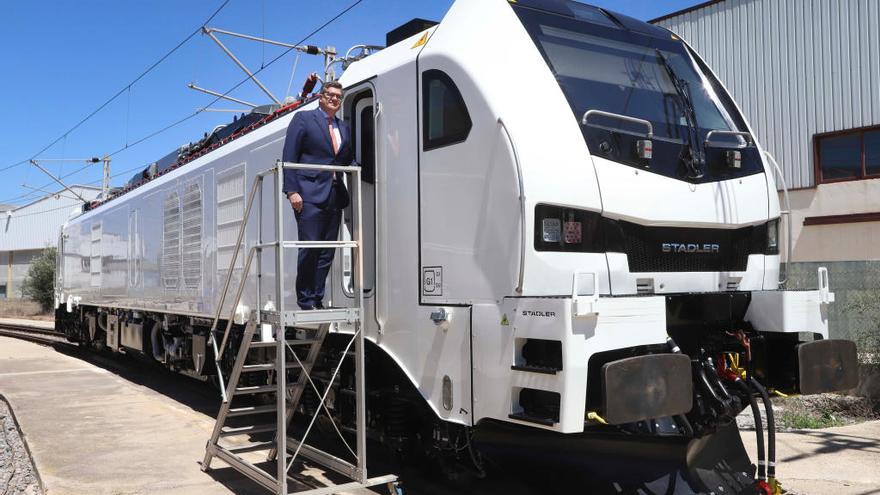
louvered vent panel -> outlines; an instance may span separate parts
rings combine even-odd
[[[90,267],[90,285],[93,287],[101,287],[102,277],[102,222],[97,222],[91,225]]]
[[[179,196],[177,192],[171,192],[166,198],[164,205],[164,221],[163,238],[162,261],[162,276],[164,287],[170,289],[179,287],[181,262],[180,240],[181,217]]]
[[[187,185],[184,190],[182,210],[182,247],[182,270],[185,288],[196,289],[201,288],[202,272],[202,240],[203,232],[202,195],[201,186],[197,181]]]
[[[216,189],[217,207],[217,269],[220,274],[225,275],[229,267],[235,248],[237,238],[244,214],[244,205],[245,167],[241,165],[230,170],[218,177]],[[235,269],[240,270],[243,266],[244,253],[240,252],[236,260]]]

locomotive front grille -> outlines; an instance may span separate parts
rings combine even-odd
[[[609,221],[606,225],[606,236],[609,252],[621,252],[627,255],[629,270],[633,273],[658,272],[697,272],[746,271],[749,254],[757,254],[762,252],[763,241],[766,237],[766,225],[735,229],[716,229],[657,227],[648,227],[624,221]]]

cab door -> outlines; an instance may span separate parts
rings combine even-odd
[[[362,86],[347,89],[343,109],[343,118],[349,123],[355,161],[361,167],[360,184],[362,220],[364,281],[364,294],[365,314],[362,321],[368,329],[373,326],[369,323],[375,321],[376,261],[376,188],[375,184],[377,157],[375,142],[375,100],[372,85],[368,84]],[[352,248],[341,249],[341,256],[337,256],[332,272],[332,287],[333,307],[350,307],[357,304],[353,290],[356,259]],[[352,204],[344,210],[340,240],[352,240],[357,227],[354,208],[356,204],[358,188],[352,183],[354,176],[346,176],[347,188],[352,196]]]

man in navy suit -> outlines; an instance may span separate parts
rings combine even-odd
[[[318,110],[296,112],[288,128],[282,158],[286,162],[329,165],[350,165],[353,160],[348,124],[335,116],[341,106],[343,94],[341,85],[336,81],[325,83],[321,90]],[[342,180],[342,173],[311,170],[289,170],[284,171],[284,184],[283,189],[295,213],[300,241],[337,241],[341,217],[341,210],[349,205],[349,195]],[[298,265],[296,285],[298,306],[303,309],[324,309],[323,302],[326,279],[336,251],[332,248],[306,249],[300,248],[298,255]]]

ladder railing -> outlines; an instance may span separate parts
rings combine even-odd
[[[223,400],[217,422],[206,450],[203,468],[207,470],[213,457],[218,457],[264,486],[280,494],[287,494],[288,470],[300,455],[350,477],[355,481],[337,488],[345,489],[395,483],[397,478],[393,475],[368,479],[366,467],[366,406],[364,355],[364,335],[361,323],[364,307],[362,242],[362,193],[359,167],[330,165],[295,164],[278,161],[274,167],[258,174],[248,197],[244,216],[210,333]],[[282,192],[284,170],[306,169],[352,174],[352,204],[355,228],[350,241],[285,241],[284,218],[287,203]],[[353,248],[355,261],[353,283],[355,307],[305,311],[285,311],[286,279],[284,265],[284,251],[291,248],[300,249],[333,248]],[[269,459],[278,462],[275,478],[239,457],[219,443],[221,437],[267,430],[259,427],[224,429],[227,416],[267,413],[266,407],[231,409],[231,402],[236,394],[253,393],[254,387],[237,387],[243,370],[272,370],[271,364],[246,365],[249,349],[256,345],[275,348],[274,366],[275,386],[256,387],[276,392],[276,415],[275,438],[269,449]],[[325,404],[328,393],[351,346],[355,347],[356,444],[353,450],[337,427],[336,430],[346,447],[357,459],[352,463],[308,445],[306,441],[319,413],[331,415]],[[276,307],[274,311],[265,311],[257,307],[251,313],[228,384],[224,385],[222,360],[251,269],[253,259],[258,257],[257,306],[261,305],[262,253],[266,249],[275,249],[275,283]],[[255,199],[262,196],[264,181],[269,174],[274,176],[275,242],[263,242],[263,228],[262,199],[260,203],[258,242],[249,249],[220,344],[217,343],[218,328],[248,226]],[[331,324],[345,321],[354,324],[354,332],[323,394],[309,376]],[[302,439],[288,438],[287,429],[306,387],[310,386],[321,399]],[[287,341],[286,330],[289,326],[316,323],[320,325],[314,339],[303,341]],[[270,322],[273,328],[274,343],[252,343],[257,327]],[[305,362],[294,352],[291,345],[311,345]],[[294,368],[299,370],[297,381],[292,386],[287,384],[287,371]],[[331,486],[312,491],[316,493],[333,493]],[[288,350],[296,363],[287,363]],[[289,455],[288,449],[294,449],[293,456]]]

